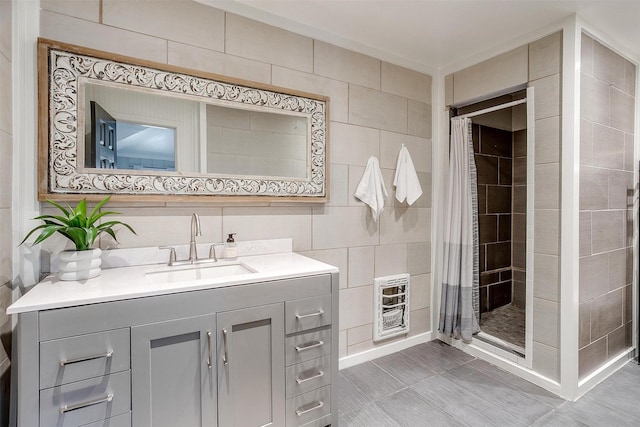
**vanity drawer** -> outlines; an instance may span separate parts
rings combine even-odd
[[[80,426],[131,412],[130,371],[126,371],[105,376],[77,382],[40,391],[40,426],[54,426],[59,427]]]
[[[108,331],[43,342],[40,343],[40,388],[43,389],[125,370],[130,369],[130,332],[129,328]]]
[[[314,390],[286,400],[286,411],[287,415],[286,422],[287,427],[300,426],[310,423],[331,413],[330,400],[331,386],[327,386]]]
[[[131,427],[131,413],[126,413],[102,420],[85,424],[79,427]]]
[[[286,368],[286,397],[290,398],[304,393],[331,384],[331,365],[330,356],[326,356],[321,358],[308,361],[291,366]]]
[[[328,355],[331,353],[331,328],[323,329],[292,336],[286,337],[286,367],[298,363]]]
[[[331,324],[331,294],[290,301],[285,302],[285,331],[287,334],[320,327]]]

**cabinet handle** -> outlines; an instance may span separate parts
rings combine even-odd
[[[295,316],[297,320],[301,320],[301,319],[310,317],[321,316],[324,314],[324,310],[321,309],[316,312],[308,314],[303,315],[297,314]]]
[[[224,349],[223,360],[224,365],[228,365],[229,361],[228,356],[227,337],[227,329],[224,329],[222,330],[223,334],[223,345]]]
[[[207,331],[208,351],[208,355],[207,364],[209,369],[213,368],[212,367],[212,335],[211,331]]]
[[[305,410],[299,410],[299,409],[295,411],[297,415],[297,416],[301,416],[312,411],[322,408],[324,405],[323,401],[319,401],[317,404],[310,408]]]
[[[76,410],[95,405],[103,403],[111,402],[113,399],[113,394],[109,394],[106,397],[99,399],[87,402],[69,406],[65,405],[65,406],[60,407],[60,414],[64,414],[68,412]]]
[[[317,373],[312,376],[302,379],[299,377],[296,378],[296,381],[298,385],[311,380],[319,378],[324,376],[324,371],[320,370]]]
[[[70,359],[60,360],[59,364],[62,368],[63,367],[67,365],[76,363],[88,361],[103,358],[107,358],[107,359],[111,358],[113,354],[113,350],[109,350],[107,353],[78,358],[74,359]]]
[[[297,352],[301,352],[307,350],[308,350],[322,346],[324,342],[320,340],[315,342],[305,344],[301,346],[296,346],[295,349]]]

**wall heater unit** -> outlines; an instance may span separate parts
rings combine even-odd
[[[374,279],[374,305],[373,340],[378,341],[409,332],[409,292],[410,274],[398,274]]]

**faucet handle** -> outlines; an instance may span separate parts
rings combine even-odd
[[[209,255],[209,259],[213,259],[216,263],[218,260],[215,251],[215,247],[218,246],[224,246],[224,243],[215,243],[210,246]]]
[[[170,251],[169,258],[168,266],[172,266],[176,261],[177,259],[176,255],[176,251],[174,247],[162,246],[158,248],[161,249],[165,249]]]

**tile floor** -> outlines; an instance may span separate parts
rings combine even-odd
[[[480,318],[480,327],[483,332],[523,348],[525,347],[525,325],[526,317],[524,309],[517,307],[511,304],[506,305],[487,312],[481,313]]]
[[[339,427],[408,427],[431,426],[603,426],[611,427],[626,426],[640,426],[640,367],[632,361],[576,402],[567,402],[547,391],[488,363],[438,341],[415,346],[400,352],[340,371],[339,404]]]

